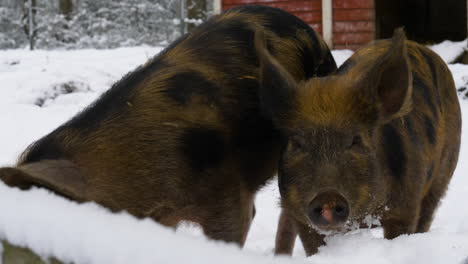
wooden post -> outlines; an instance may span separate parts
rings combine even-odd
[[[30,45],[30,50],[34,50],[34,41],[33,30],[34,25],[33,20],[33,7],[32,0],[28,0],[28,25],[29,23],[28,29],[28,33]]]
[[[59,0],[59,7],[60,13],[64,15],[67,20],[69,20],[71,19],[71,15],[73,11],[73,1],[71,0]]]
[[[187,32],[185,18],[186,20],[186,0],[181,0],[180,3],[180,31],[181,35],[185,35],[186,33]]]
[[[192,31],[199,23],[199,20],[203,20],[202,21],[206,20],[207,14],[207,0],[186,0],[185,7],[186,5],[186,17],[188,20],[186,23],[186,27],[188,32]]]
[[[325,41],[331,50],[333,47],[333,13],[332,0],[322,0],[322,33],[324,41]]]
[[[216,15],[221,13],[222,9],[222,0],[213,0],[213,14]]]

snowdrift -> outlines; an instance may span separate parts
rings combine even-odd
[[[93,203],[79,205],[41,189],[34,189],[26,192],[0,184],[0,238],[18,246],[28,248],[43,257],[54,257],[64,262],[81,263],[112,263],[116,264],[141,263],[274,263],[291,263],[285,258],[264,257],[251,253],[243,252],[236,246],[218,242],[208,241],[202,237],[197,238],[179,234],[148,219],[139,220],[125,213],[112,214],[105,209]]]

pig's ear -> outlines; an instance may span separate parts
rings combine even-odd
[[[259,61],[260,68],[259,77],[259,95],[262,111],[265,114],[274,121],[276,125],[282,127],[290,115],[295,105],[296,95],[295,97],[297,83],[288,71],[281,65],[279,63],[269,52],[266,43],[266,38],[263,31],[257,31],[255,35],[255,46]]]
[[[360,87],[364,86],[364,92],[376,105],[382,120],[387,121],[406,114],[411,110],[412,78],[411,68],[407,53],[406,37],[403,28],[397,28],[394,33],[389,50],[377,61],[375,65],[371,65],[369,70],[360,81]]]
[[[11,187],[17,187],[23,190],[26,190],[34,186],[39,187],[43,187],[63,196],[80,202],[85,201],[85,191],[86,183],[84,175],[80,169],[72,162],[65,160],[46,160],[37,162],[24,164],[14,168],[0,168],[0,179],[6,184]]]

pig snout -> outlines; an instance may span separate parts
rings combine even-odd
[[[310,204],[310,208],[309,217],[313,224],[320,228],[326,229],[331,228],[338,227],[345,223],[349,215],[349,206],[347,201],[342,195],[335,191],[328,191],[317,194]]]

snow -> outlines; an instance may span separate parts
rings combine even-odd
[[[55,256],[67,262],[82,263],[312,263],[383,263],[468,263],[468,211],[464,203],[468,198],[468,178],[464,177],[468,171],[468,164],[463,162],[468,157],[467,132],[463,136],[459,163],[447,194],[438,211],[430,232],[423,234],[405,235],[392,240],[383,239],[381,229],[359,230],[327,238],[327,245],[320,248],[317,255],[306,258],[299,240],[297,240],[293,258],[273,256],[274,239],[279,212],[279,193],[274,180],[258,194],[256,201],[257,213],[243,250],[222,242],[208,241],[197,227],[185,223],[176,232],[149,220],[138,220],[126,213],[114,214],[93,203],[79,205],[38,188],[25,192],[0,184],[0,240],[5,239],[13,244],[30,248],[42,256]],[[108,50],[45,51],[10,50],[0,52],[0,140],[0,166],[12,165],[20,153],[30,143],[49,132],[81,110],[123,75],[160,51],[161,47],[137,47]],[[458,87],[465,85],[468,74],[468,65],[449,65]],[[351,55],[353,51],[332,51],[339,65]],[[454,49],[448,41],[433,49],[441,51],[446,61],[451,59],[444,52]],[[64,83],[73,84],[77,90],[72,93],[59,94]],[[468,101],[461,100],[463,116],[468,115]],[[468,126],[465,122],[463,131],[468,131]]]
[[[203,237],[193,237],[177,234],[167,228],[163,227],[148,219],[138,220],[126,213],[112,214],[105,209],[93,203],[79,205],[56,196],[44,190],[36,189],[26,192],[6,187],[3,183],[0,183],[0,208],[2,213],[0,220],[0,237],[7,240],[16,245],[29,247],[42,256],[48,256],[52,255],[66,262],[83,263],[111,263],[115,264],[140,263],[216,263],[222,261],[226,263],[286,263],[286,258],[275,259],[250,252],[241,252],[237,246],[226,244],[222,242],[209,242]]]
[[[450,63],[455,59],[463,52],[465,47],[467,47],[467,40],[455,42],[446,40],[446,41],[441,42],[441,43],[430,46],[430,48],[434,51],[439,54],[446,63]]]
[[[332,50],[332,54],[338,66],[339,66],[345,62],[353,53],[353,51],[351,50]]]

